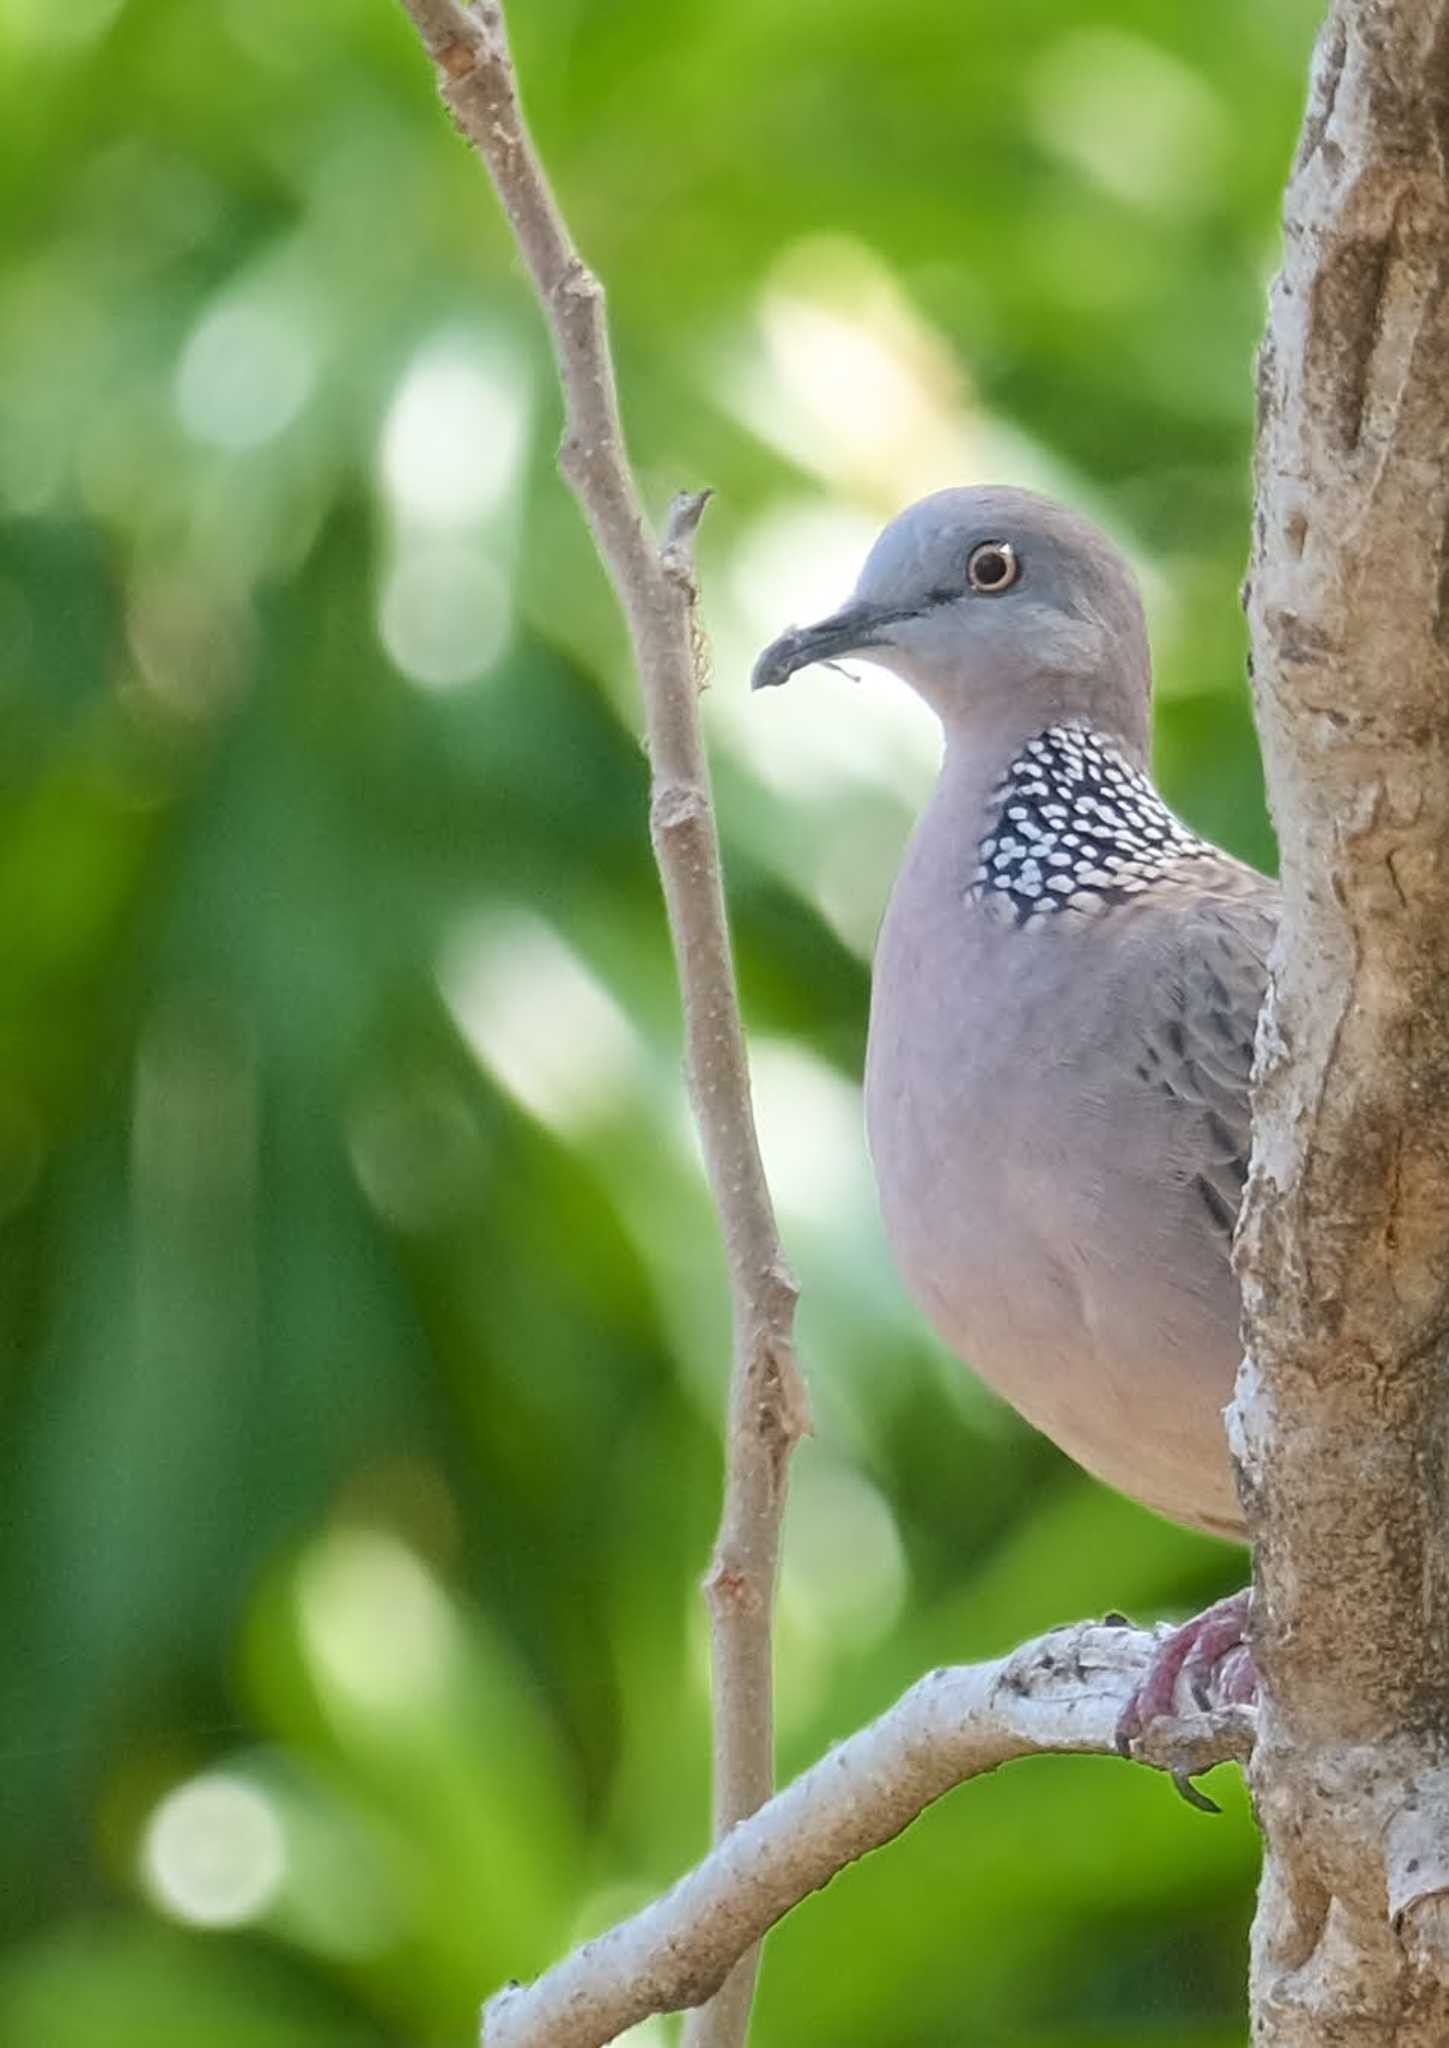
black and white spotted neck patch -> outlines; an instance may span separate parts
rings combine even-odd
[[[989,827],[978,848],[978,865],[967,888],[968,900],[982,902],[1022,928],[1038,927],[1061,910],[1096,915],[1146,891],[1185,861],[1223,857],[1173,815],[1145,775],[1113,744],[1084,724],[1051,726],[1029,742],[1011,763],[991,795]]]

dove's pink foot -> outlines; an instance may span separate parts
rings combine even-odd
[[[1246,1589],[1218,1602],[1174,1631],[1156,1652],[1146,1674],[1124,1707],[1117,1725],[1116,1746],[1123,1755],[1130,1755],[1134,1743],[1155,1720],[1176,1715],[1179,1683],[1203,1711],[1232,1704],[1250,1704],[1256,1699],[1257,1679],[1246,1631],[1251,1589]]]

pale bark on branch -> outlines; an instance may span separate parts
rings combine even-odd
[[[640,1913],[584,1946],[530,1985],[504,1990],[489,2005],[485,2025],[485,2048],[599,2048],[651,2014],[680,2010],[707,1998],[771,1925],[849,1863],[898,1835],[925,1807],[960,1783],[1020,1757],[1043,1753],[1113,1753],[1119,1715],[1167,1630],[1084,1623],[1052,1632],[991,1663],[939,1669],[919,1681],[888,1712],[838,1746],[730,1834],[700,1866]],[[1255,1716],[1241,1706],[1205,1716],[1188,1708],[1188,1719],[1155,1725],[1141,1760],[1183,1775],[1250,1752]]]
[[[1285,250],[1261,358],[1257,514],[1249,602],[1258,716],[1282,859],[1284,915],[1272,997],[1260,1033],[1255,1155],[1239,1248],[1249,1352],[1231,1417],[1257,1543],[1254,1638],[1264,1697],[1252,1781],[1265,1837],[1265,1872],[1253,1944],[1253,2013],[1257,2048],[1442,2048],[1449,2035],[1449,900],[1449,0],[1334,0],[1316,52],[1308,113],[1285,204]]]
[[[661,545],[649,531],[628,457],[618,406],[601,286],[573,244],[525,124],[498,0],[401,0],[435,64],[443,99],[492,178],[548,324],[566,407],[560,466],[587,520],[628,622],[643,697],[652,779],[650,823],[681,988],[689,1091],[730,1271],[733,1331],[724,1510],[705,1590],[710,1605],[715,1717],[715,1836],[766,1800],[773,1786],[772,1626],[778,1547],[790,1453],[809,1421],[792,1345],[796,1290],[783,1258],[757,1141],[727,928],[717,836],[698,712],[701,658],[691,546],[705,494],[677,499]],[[747,1956],[694,2036],[695,2048],[736,2048],[746,2031],[755,1968]]]

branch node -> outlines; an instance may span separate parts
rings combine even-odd
[[[660,558],[664,573],[684,587],[692,603],[697,595],[693,558],[693,542],[704,511],[714,493],[710,486],[700,490],[679,492],[673,499],[666,518]]]
[[[705,795],[698,787],[675,784],[664,784],[657,787],[651,796],[650,811],[651,832],[657,841],[677,833],[698,829],[708,821],[709,807]]]
[[[799,1298],[799,1287],[792,1272],[782,1259],[772,1261],[763,1278],[762,1297],[767,1314],[774,1320],[785,1324],[793,1313]]]
[[[802,1437],[811,1433],[812,1423],[808,1394],[791,1344],[785,1337],[764,1336],[756,1363],[760,1380],[757,1425],[759,1435],[782,1464]]]
[[[712,1607],[751,1614],[758,1612],[761,1605],[761,1595],[749,1572],[741,1565],[718,1557],[711,1565],[702,1583],[703,1594]]]
[[[450,39],[435,47],[433,54],[438,65],[447,75],[449,81],[455,85],[476,69],[480,55],[475,46],[458,39]]]
[[[566,262],[553,287],[553,292],[562,297],[594,302],[602,308],[606,295],[602,282],[577,254],[572,254]]]

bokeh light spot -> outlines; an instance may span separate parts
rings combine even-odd
[[[423,1563],[396,1538],[380,1530],[353,1528],[333,1531],[304,1559],[299,1578],[299,1604],[304,1642],[319,1681],[345,1705],[379,1713],[425,1711],[454,1676],[459,1647],[457,1622],[443,1593]]]
[[[438,970],[440,988],[455,1022],[472,1049],[522,1105],[542,1121],[568,1130],[587,1125],[617,1110],[637,1084],[638,1041],[633,1027],[615,1000],[573,950],[542,920],[514,912],[472,921],[456,931],[445,946]]]
[[[895,1621],[905,1596],[907,1579],[904,1554],[892,1510],[880,1491],[860,1472],[819,1452],[799,1458],[792,1472],[787,1540],[783,1551],[782,1594],[797,1622],[805,1618],[833,1641],[847,1641],[857,1649],[882,1636]]]
[[[153,1811],[142,1845],[142,1877],[156,1905],[172,1917],[205,1928],[237,1927],[255,1920],[275,1898],[286,1872],[286,1853],[282,1827],[269,1799],[257,1786],[236,1775],[217,1773],[196,1777],[169,1793]]]
[[[421,350],[403,376],[387,415],[381,439],[379,462],[382,484],[399,517],[429,527],[467,527],[485,518],[504,502],[519,473],[526,443],[528,403],[525,373],[514,356],[496,353],[487,359],[459,340],[443,340]]]
[[[183,424],[198,440],[237,454],[258,446],[280,434],[298,416],[312,389],[315,376],[314,350],[296,320],[278,306],[229,295],[203,313],[184,346],[176,373],[176,405]]]
[[[1032,122],[1041,141],[1114,198],[1141,211],[1175,216],[1200,210],[1220,188],[1212,170],[1222,146],[1225,123],[1221,105],[1204,79],[1162,48],[1136,36],[1109,29],[1087,29],[1064,36],[1050,46],[1035,67],[1032,82]]]
[[[752,1044],[751,1059],[761,1146],[772,1190],[780,1207],[805,1221],[834,1225],[844,1216],[870,1209],[871,1197],[858,1090],[831,1067],[798,1043],[781,1039],[762,1039]]]
[[[508,644],[511,617],[503,582],[495,566],[480,555],[476,547],[434,541],[404,548],[386,579],[380,603],[378,629],[387,654],[408,679],[428,690],[450,690],[479,678],[496,664]]]
[[[19,43],[39,46],[80,45],[91,42],[106,32],[124,9],[125,0],[65,0],[65,4],[56,4],[56,0],[0,0],[0,32],[8,32]]]

